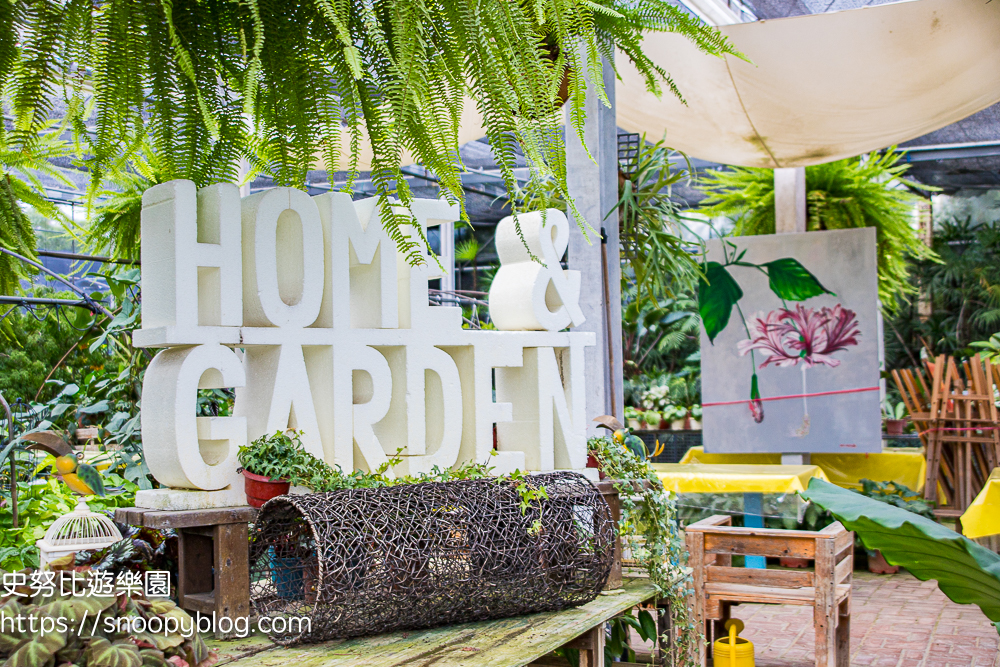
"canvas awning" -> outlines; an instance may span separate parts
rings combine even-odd
[[[839,12],[725,26],[720,28],[753,64],[728,56],[724,60],[701,54],[690,42],[674,34],[647,36],[644,48],[651,58],[670,72],[685,97],[687,105],[666,94],[660,100],[645,91],[636,70],[628,62],[618,65],[623,77],[617,88],[619,126],[658,140],[665,132],[670,145],[695,157],[725,164],[771,168],[805,166],[852,156],[914,138],[960,120],[1000,100],[1000,3],[977,0],[915,0]]]
[[[659,100],[647,91],[635,68],[623,59],[617,63],[623,79],[616,86],[617,124],[626,131],[644,133],[653,141],[666,134],[669,145],[693,157],[716,163],[767,168],[806,166],[849,157],[919,137],[974,114],[1000,100],[1000,2],[983,0],[912,0],[857,9],[719,27],[752,63],[728,55],[724,59],[703,54],[682,36],[666,33],[650,34],[643,45],[648,55],[671,74],[684,96],[686,105],[666,91]],[[472,101],[467,99],[459,131],[459,144],[483,137],[482,118]],[[364,141],[358,164],[363,171],[370,167],[371,149]],[[410,154],[403,153],[404,165],[413,162]]]

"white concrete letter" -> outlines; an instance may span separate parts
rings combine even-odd
[[[247,433],[245,420],[239,417],[195,417],[198,388],[243,387],[246,381],[243,365],[233,351],[220,345],[201,345],[164,350],[157,354],[147,369],[142,394],[142,430],[144,451],[147,464],[154,477],[163,484],[178,488],[191,488],[209,491],[223,489],[237,480],[237,455],[239,446],[246,444]]]

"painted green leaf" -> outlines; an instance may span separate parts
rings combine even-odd
[[[824,293],[833,294],[822,285],[814,275],[795,259],[791,258],[783,258],[763,264],[767,268],[770,289],[782,300],[801,301]]]
[[[725,267],[717,262],[708,262],[704,270],[705,276],[700,279],[699,290],[699,311],[707,335],[713,343],[716,336],[727,326],[733,306],[743,295],[742,290]]]
[[[22,643],[10,656],[4,667],[42,667],[47,664],[54,661],[54,655],[66,644],[66,637],[54,631],[43,635],[37,635]]]
[[[138,647],[127,641],[123,643],[112,643],[102,638],[93,638],[89,642],[86,652],[87,663],[88,667],[141,667],[142,659]]]
[[[800,495],[832,513],[847,528],[856,532],[867,549],[880,551],[889,564],[902,566],[920,580],[934,579],[943,593],[954,602],[962,604],[976,604],[1000,631],[1000,556],[929,519],[814,478]]]

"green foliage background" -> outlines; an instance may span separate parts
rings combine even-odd
[[[917,367],[922,347],[931,355],[944,354],[968,356],[980,351],[971,343],[986,340],[1000,329],[1000,222],[973,224],[970,219],[943,219],[938,222],[933,241],[933,248],[940,262],[925,259],[914,262],[911,282],[914,291],[920,291],[921,298],[912,300],[886,320],[885,345],[887,368]],[[927,315],[921,314],[920,303],[926,299]]]
[[[101,353],[90,353],[85,342],[79,343],[84,334],[73,327],[81,314],[89,315],[88,311],[79,311],[75,308],[68,308],[58,314],[44,307],[35,316],[20,307],[11,312],[3,322],[0,334],[0,392],[9,402],[19,398],[29,402],[34,400],[46,377],[64,355],[76,344],[77,348],[67,357],[67,361],[52,374],[52,379],[66,381],[80,377],[89,371],[101,369],[108,359]],[[76,299],[76,295],[44,288],[34,289],[34,295],[41,297]],[[57,390],[54,388],[42,391],[39,400],[48,400]],[[0,314],[7,312],[5,307]]]
[[[913,208],[920,197],[911,190],[931,190],[905,178],[906,164],[900,164],[901,155],[891,148],[882,154],[874,154],[806,167],[807,223],[808,231],[873,227],[877,230],[879,297],[884,307],[892,312],[916,292],[909,279],[908,259],[933,260],[934,255],[919,238],[913,226]],[[773,170],[735,167],[725,171],[709,171],[699,186],[708,196],[703,202],[701,212],[710,216],[725,216],[735,219],[735,235],[775,234],[775,212]]]

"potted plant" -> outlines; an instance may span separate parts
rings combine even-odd
[[[291,430],[286,432],[279,431],[271,435],[262,436],[254,441],[248,446],[241,447],[238,454],[240,473],[244,476],[247,501],[253,507],[261,507],[266,501],[289,492],[292,478],[300,475],[305,453],[299,433]]]
[[[907,423],[906,414],[906,405],[901,401],[894,405],[887,400],[884,407],[885,421],[884,419],[886,435],[897,436],[903,435]]]
[[[690,408],[689,413],[690,413],[689,428],[695,430],[701,430],[702,409],[701,405],[695,405]]]
[[[625,416],[626,422],[629,428],[635,430],[641,429],[644,422],[644,412],[640,409],[630,406],[625,406]]]
[[[654,430],[660,427],[660,425],[663,419],[662,415],[658,412],[654,410],[648,410],[643,413],[643,423],[646,429],[650,430]]]

